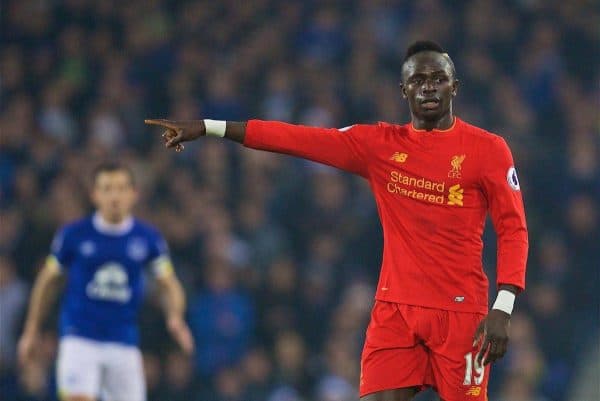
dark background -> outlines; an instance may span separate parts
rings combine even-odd
[[[376,210],[367,185],[361,179],[305,161],[253,151],[211,138],[188,146],[182,155],[164,151],[157,131],[143,126],[143,118],[156,117],[244,120],[252,117],[334,127],[379,120],[404,123],[409,118],[398,87],[403,51],[415,39],[439,40],[455,61],[461,85],[454,109],[459,117],[504,136],[512,148],[521,181],[530,231],[528,289],[516,302],[509,353],[494,369],[490,385],[490,401],[592,401],[598,394],[598,258],[600,187],[599,151],[598,8],[594,1],[477,0],[473,1],[233,1],[9,0],[2,2],[0,52],[0,390],[3,400],[54,400],[55,320],[50,318],[33,364],[21,370],[15,367],[15,349],[31,284],[47,253],[52,234],[57,227],[90,211],[87,195],[90,171],[98,161],[119,158],[134,167],[143,197],[135,213],[157,225],[168,239],[177,270],[189,296],[189,319],[199,347],[193,360],[179,353],[167,335],[151,281],[141,321],[149,400],[224,401],[343,401],[355,399],[361,347],[379,268],[382,238]],[[484,264],[493,281],[495,237],[488,224]]]

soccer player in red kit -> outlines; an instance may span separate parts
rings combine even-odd
[[[454,65],[442,48],[434,42],[422,41],[409,47],[403,64],[401,90],[409,105],[412,121],[404,125],[381,123],[370,125],[359,124],[339,129],[327,129],[256,120],[238,122],[207,120],[189,121],[145,120],[149,124],[159,125],[166,129],[163,135],[167,147],[182,151],[184,142],[206,135],[225,137],[251,148],[293,155],[339,168],[366,178],[374,194],[383,229],[384,243],[382,267],[361,361],[360,395],[362,401],[408,401],[422,388],[433,387],[444,401],[486,401],[490,363],[503,356],[507,348],[509,322],[516,295],[524,288],[528,244],[526,223],[519,183],[510,150],[502,138],[459,119],[453,114],[452,101],[458,88]],[[488,313],[488,280],[482,269],[482,236],[487,211],[491,216],[498,238],[497,269],[498,298]]]

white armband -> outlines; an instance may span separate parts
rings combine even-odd
[[[510,315],[512,313],[516,296],[515,294],[509,291],[505,290],[499,290],[496,300],[492,308],[493,309],[501,310]]]
[[[203,119],[205,127],[206,135],[221,137],[221,138],[225,136],[226,128],[226,121],[219,120]]]

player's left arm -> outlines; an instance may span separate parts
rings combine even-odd
[[[475,343],[480,343],[480,350],[477,357],[478,362],[485,364],[491,363],[503,357],[507,349],[509,335],[508,331],[511,315],[516,297],[525,287],[525,276],[528,248],[528,236],[523,203],[520,187],[512,156],[509,147],[501,137],[493,137],[491,148],[486,155],[486,165],[482,170],[481,185],[488,202],[488,208],[497,236],[497,280],[498,296],[492,308],[475,333]]]
[[[185,308],[185,295],[181,284],[174,273],[169,275],[158,277],[157,281],[164,297],[163,303],[168,329],[171,334],[177,342],[186,353],[192,353],[194,348],[193,338],[184,318]]]
[[[189,328],[184,318],[186,305],[186,299],[184,290],[174,271],[172,263],[167,253],[163,253],[151,262],[151,267],[156,278],[160,293],[162,297],[162,304],[165,315],[167,328],[169,332],[184,352],[191,354],[194,349],[194,342]]]

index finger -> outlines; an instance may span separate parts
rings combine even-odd
[[[484,359],[490,351],[491,341],[488,336],[486,336],[480,349],[476,356],[477,363],[479,363],[481,367],[482,366],[484,365]]]
[[[483,364],[484,366],[494,362],[498,359],[498,345],[496,341],[492,340],[490,343],[489,351],[483,360]]]
[[[473,339],[473,347],[475,347],[481,340],[485,333],[485,325],[483,320],[478,326],[475,332]]]
[[[145,118],[144,123],[148,125],[153,125],[160,126],[172,129],[178,129],[177,125],[175,125],[173,121],[162,119],[146,119]]]

